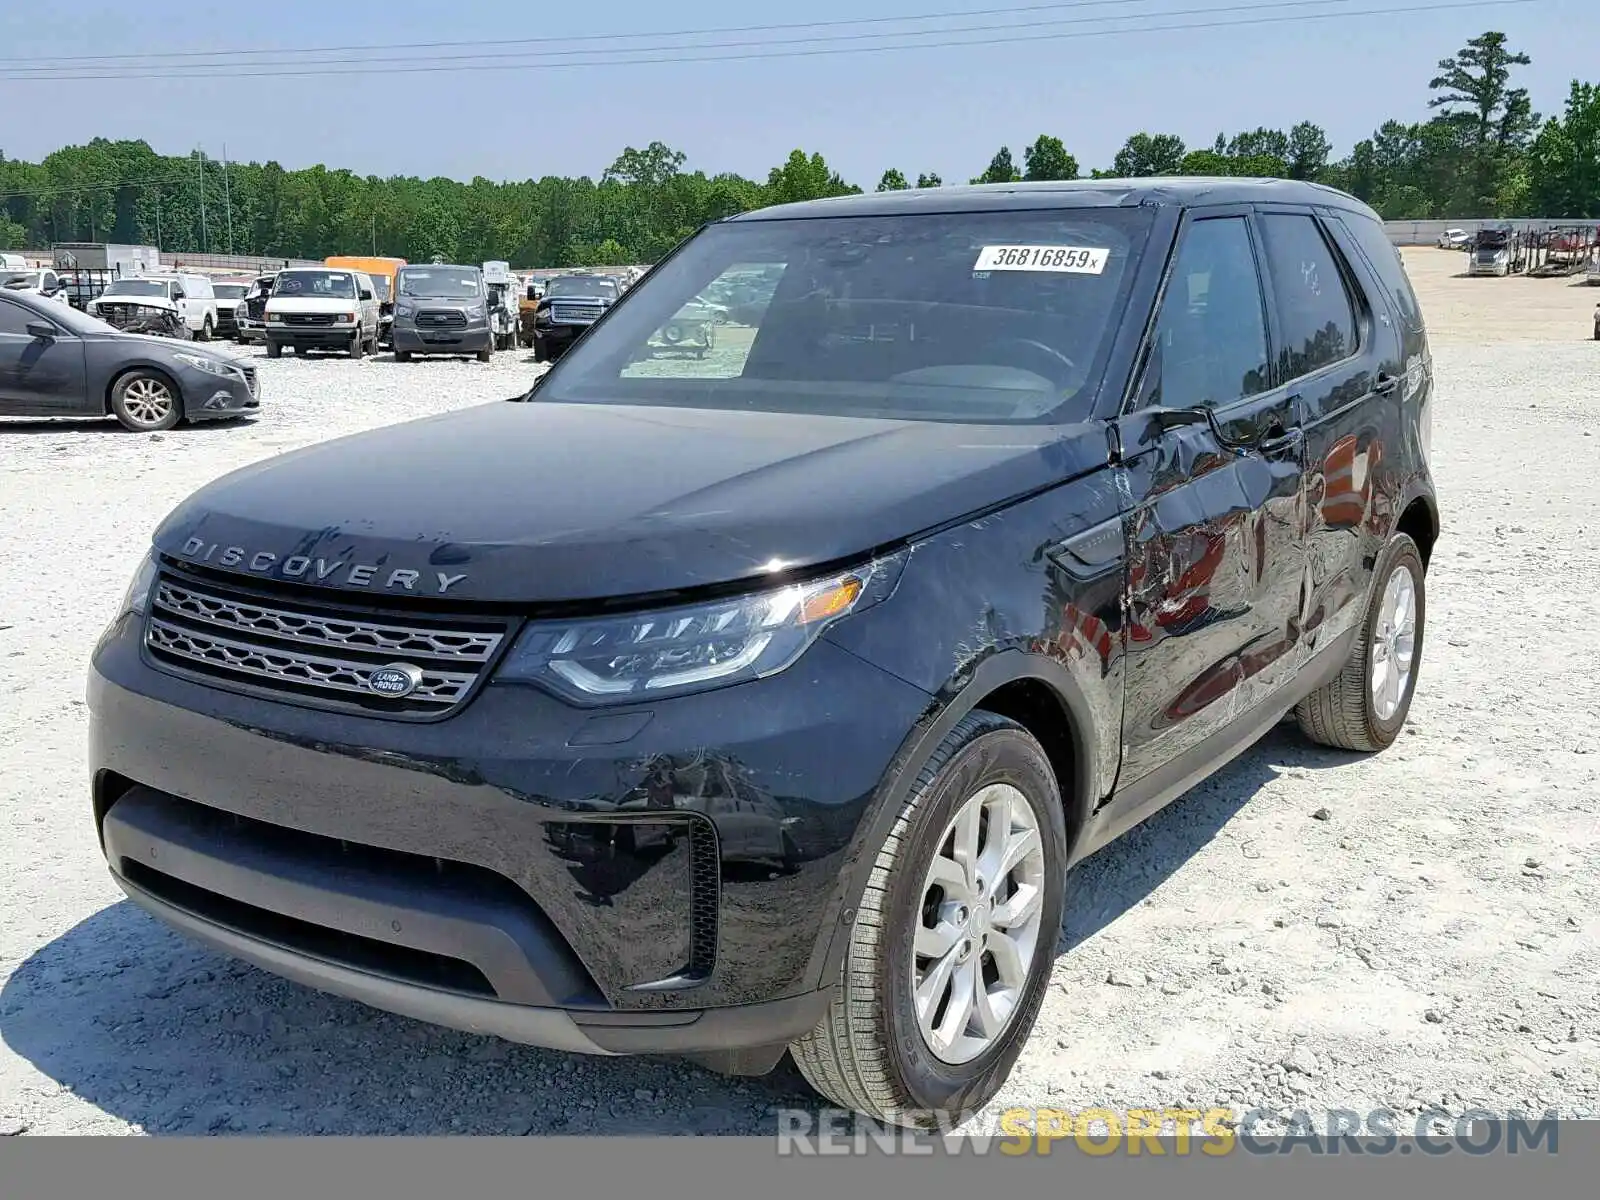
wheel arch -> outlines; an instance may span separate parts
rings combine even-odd
[[[1407,534],[1417,544],[1424,570],[1429,567],[1432,552],[1440,533],[1440,521],[1436,506],[1431,496],[1424,492],[1417,492],[1408,498],[1395,525],[1395,532]]]
[[[1064,865],[1075,861],[1104,781],[1094,779],[1098,737],[1089,703],[1071,673],[1049,658],[1019,650],[1005,650],[984,659],[949,696],[937,698],[893,758],[859,828],[828,905],[813,955],[810,976],[813,986],[828,988],[837,976],[848,942],[855,905],[864,891],[877,854],[918,775],[951,730],[968,714],[981,709],[1014,720],[1039,741],[1050,763],[1061,796],[1067,833]]]
[[[102,415],[113,415],[112,397],[118,385],[131,374],[142,371],[160,376],[173,390],[181,417],[186,414],[186,402],[182,388],[173,373],[157,363],[147,361],[125,364],[114,371],[109,376],[102,399]]]

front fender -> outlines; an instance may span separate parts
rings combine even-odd
[[[1109,472],[1100,471],[1079,478],[993,513],[950,528],[917,544],[891,598],[824,634],[827,639],[929,694],[929,707],[903,741],[867,808],[830,900],[811,964],[818,987],[835,980],[846,945],[848,927],[879,850],[924,765],[956,723],[1002,688],[1025,681],[1045,690],[1058,703],[1069,746],[1069,765],[1058,767],[1069,836],[1069,863],[1076,857],[1089,816],[1112,791],[1120,758],[1124,678],[1122,613],[1125,579],[1118,496]],[[1086,530],[1102,535],[1094,562],[1072,561],[1072,548]]]

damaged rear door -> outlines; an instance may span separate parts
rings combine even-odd
[[[1264,280],[1256,232],[1246,208],[1204,210],[1185,219],[1129,412],[1118,421],[1127,515],[1126,691],[1119,793],[1133,785],[1139,793],[1171,792],[1258,732],[1249,717],[1293,675],[1301,614],[1306,551],[1304,528],[1304,446],[1299,399],[1277,383],[1269,318],[1270,281]]]

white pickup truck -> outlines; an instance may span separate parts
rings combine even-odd
[[[51,268],[12,268],[0,269],[0,285],[9,291],[28,293],[66,305],[70,304],[68,292],[63,282],[55,270]],[[6,256],[21,261],[20,256]]]
[[[211,279],[207,276],[190,274],[140,276],[113,280],[97,298],[89,302],[88,313],[120,327],[121,319],[131,309],[140,307],[164,309],[175,314],[179,322],[195,340],[210,341],[219,324],[217,304]]]

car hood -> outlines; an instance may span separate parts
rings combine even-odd
[[[183,353],[187,355],[203,357],[247,371],[253,367],[249,362],[225,353],[218,352],[215,348],[191,341],[156,335],[125,332],[119,330],[88,332],[81,335],[84,339],[118,344],[137,343],[141,346],[158,348],[168,355]]]
[[[775,565],[795,570],[861,555],[1105,465],[1109,454],[1104,426],[976,425],[632,406],[501,402],[328,441],[246,467],[202,488],[169,516],[154,536],[157,548],[176,557],[268,578],[381,596],[538,603],[652,595],[769,576]]]

